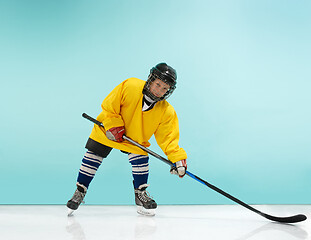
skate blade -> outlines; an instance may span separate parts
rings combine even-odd
[[[137,206],[137,213],[142,214],[140,215],[151,216],[155,216],[155,209],[146,209],[142,206]]]
[[[73,214],[75,210],[73,210],[69,208],[67,208],[67,216],[73,216]]]

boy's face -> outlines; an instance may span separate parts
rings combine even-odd
[[[150,91],[153,95],[157,97],[161,97],[169,90],[170,86],[170,85],[164,82],[159,79],[155,79],[150,85]]]

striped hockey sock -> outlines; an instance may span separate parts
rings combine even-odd
[[[77,182],[84,185],[87,188],[94,177],[97,170],[101,164],[103,159],[103,157],[97,155],[93,152],[91,151],[87,151],[82,161],[82,164],[79,171]]]
[[[145,155],[141,155],[129,153],[131,154],[128,155],[129,159],[130,164],[131,162],[132,167],[132,171],[134,182],[134,188],[137,189],[138,189],[139,186],[143,184],[146,184],[148,180],[149,169],[149,165],[148,160],[149,162],[149,157]]]

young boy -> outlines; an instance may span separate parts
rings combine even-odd
[[[129,161],[132,166],[133,181],[135,196],[135,202],[137,206],[137,212],[144,215],[155,215],[155,211],[157,204],[149,195],[146,191],[149,171],[149,158],[146,152],[127,141],[123,141],[124,134],[145,147],[149,147],[150,143],[148,141],[154,133],[157,142],[170,161],[177,165],[171,168],[171,173],[178,175],[182,178],[186,174],[187,165],[186,160],[187,156],[185,151],[178,146],[179,138],[179,129],[177,116],[173,107],[165,100],[172,94],[176,87],[176,82],[177,76],[176,71],[165,63],[159,63],[150,70],[150,74],[147,81],[145,81],[135,78],[130,78],[124,81],[115,88],[104,100],[102,104],[102,111],[96,119],[103,123],[105,129],[95,124],[85,147],[88,149],[82,161],[77,180],[77,189],[72,197],[67,203],[70,213],[77,209],[83,200],[87,191],[88,187],[103,159],[107,157],[113,148],[118,149],[128,154]]]

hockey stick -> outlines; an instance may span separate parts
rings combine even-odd
[[[252,211],[260,215],[265,218],[270,219],[268,220],[284,223],[295,223],[303,221],[307,219],[306,215],[300,214],[296,215],[287,217],[278,217],[267,214],[260,211],[256,209],[236,198],[204,180],[188,171],[186,171],[186,175],[187,175],[192,178],[215,191],[235,202]],[[153,156],[171,166],[175,166],[174,164],[167,159],[161,156],[124,135],[123,139],[128,141],[134,145],[140,148]],[[104,128],[103,124],[97,120],[91,117],[85,113],[83,113],[82,116],[87,119],[100,126]]]

